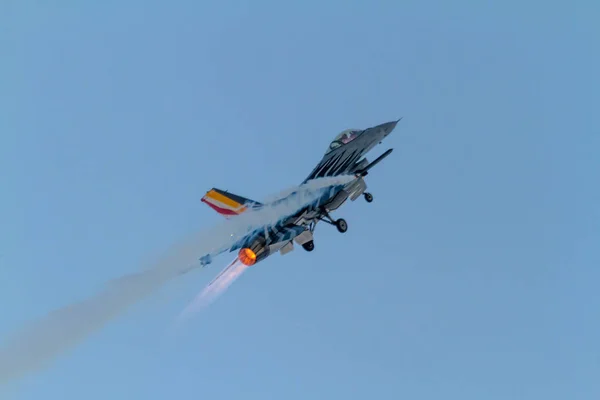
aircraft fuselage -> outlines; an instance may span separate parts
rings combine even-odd
[[[353,201],[363,194],[368,202],[372,201],[372,195],[365,192],[367,187],[364,178],[367,174],[369,169],[391,153],[390,149],[370,164],[363,156],[390,134],[399,120],[386,123],[363,130],[345,130],[333,140],[324,156],[303,182],[304,184],[314,179],[355,174],[354,179],[343,185],[337,185],[325,190],[319,198],[293,215],[283,219],[276,224],[265,228],[258,229],[235,244],[229,251],[248,248],[257,256],[253,263],[259,262],[278,251],[285,254],[293,249],[293,242],[300,244],[307,251],[314,249],[313,234],[316,224],[320,221],[335,225],[340,232],[345,232],[347,228],[346,221],[342,219],[334,220],[329,213],[338,209],[349,199]]]

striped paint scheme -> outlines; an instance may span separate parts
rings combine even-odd
[[[248,209],[245,204],[252,201],[241,197],[215,188],[209,190],[201,200],[223,216],[228,217],[239,215]]]

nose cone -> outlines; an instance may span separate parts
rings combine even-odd
[[[400,118],[400,119],[382,124],[377,126],[377,129],[381,131],[383,133],[383,137],[387,136],[393,131],[397,124],[402,118]]]

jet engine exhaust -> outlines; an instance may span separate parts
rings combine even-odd
[[[199,267],[199,257],[205,254],[216,254],[231,247],[239,236],[245,235],[258,227],[273,224],[320,197],[323,191],[335,185],[344,184],[352,180],[354,176],[341,176],[313,180],[305,185],[295,187],[288,192],[296,194],[275,204],[256,211],[248,211],[224,223],[198,233],[178,244],[160,259],[142,271],[124,276],[111,282],[104,290],[82,301],[66,305],[33,322],[7,338],[0,346],[0,386],[37,370],[45,367],[57,357],[63,354],[100,329],[131,306],[158,290],[171,280]],[[249,267],[236,258],[200,296],[202,301],[207,297],[212,298],[221,293]],[[278,198],[285,197],[282,193]]]
[[[238,258],[237,258],[220,272],[196,297],[182,312],[179,317],[179,319],[189,317],[190,315],[199,311],[213,302],[218,297],[253,264],[247,264]],[[245,250],[252,251],[248,249],[243,249],[239,252],[241,253]]]
[[[257,256],[255,252],[249,248],[244,248],[240,250],[238,257],[241,263],[247,266],[251,266],[255,264],[257,259]]]

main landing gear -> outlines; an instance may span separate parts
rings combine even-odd
[[[311,240],[303,244],[302,246],[306,251],[310,252],[314,250],[314,241]]]
[[[317,218],[324,222],[335,226],[340,233],[345,233],[348,228],[347,221],[341,218],[336,220],[334,220],[326,210],[322,208],[321,212],[321,216]],[[314,243],[312,240],[302,245],[302,246],[306,251],[310,252],[314,250]],[[373,194],[366,192],[363,195],[367,203],[371,203],[373,200]],[[314,225],[311,225],[311,233],[314,229]]]
[[[347,231],[348,227],[347,222],[343,219],[342,218],[335,220],[331,217],[327,211],[323,210],[323,215],[318,219],[320,220],[336,227],[340,233],[344,233]]]
[[[344,233],[346,232],[348,228],[347,223],[345,220],[340,218],[341,219],[339,219],[335,221],[335,225],[338,230],[340,233]]]
[[[336,226],[339,232],[343,233],[347,231],[348,227],[347,223],[344,219],[340,219],[334,220],[330,217],[328,213],[323,217],[318,218],[324,222],[328,223],[328,224]],[[314,249],[314,241],[312,240],[307,242],[302,245],[303,249],[308,252],[312,252]]]

